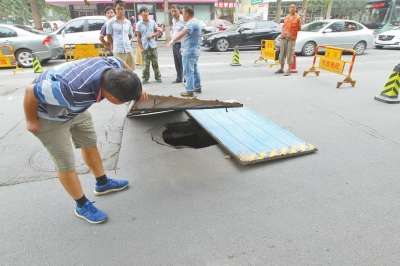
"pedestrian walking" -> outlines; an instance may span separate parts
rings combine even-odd
[[[107,19],[107,20],[103,25],[102,27],[101,27],[99,40],[103,45],[106,48],[110,51],[112,51],[112,43],[108,42],[106,38],[107,33],[106,35],[107,24],[115,15],[115,13],[113,7],[109,6],[105,8],[104,12]]]
[[[97,139],[91,116],[87,109],[93,104],[105,99],[114,104],[120,104],[133,100],[135,101],[148,98],[146,93],[142,91],[142,85],[137,75],[129,69],[127,65],[120,59],[115,57],[94,57],[94,58],[79,60],[62,64],[39,75],[26,90],[24,100],[24,107],[27,129],[40,140],[49,153],[57,169],[59,179],[65,190],[76,202],[75,215],[91,223],[100,223],[106,221],[107,215],[86,198],[77,174],[75,168],[74,154],[71,139],[76,149],[80,148],[84,160],[96,179],[94,194],[98,196],[113,192],[120,191],[128,187],[128,180],[110,178],[106,175],[97,146]]]
[[[177,75],[176,80],[172,83],[181,83],[183,80],[183,67],[182,62],[181,45],[181,41],[179,40],[173,44],[172,49],[173,50],[174,62]],[[176,5],[171,6],[172,24],[172,30],[171,34],[172,38],[175,38],[179,32],[183,30],[185,25],[183,19],[183,17],[179,9]]]
[[[123,1],[117,1],[115,5],[116,16],[110,20],[107,24],[106,31],[108,42],[112,44],[113,51],[113,55],[118,57],[121,59],[133,70],[135,69],[135,62],[133,52],[132,42],[133,36],[133,31],[131,23],[125,16],[125,5]]]
[[[276,73],[279,74],[285,73],[285,76],[290,76],[290,66],[292,63],[295,50],[295,45],[298,33],[301,29],[301,19],[297,12],[297,7],[295,4],[291,4],[289,8],[289,15],[284,19],[284,23],[282,32],[281,37],[280,50],[279,59],[281,67]],[[286,73],[284,70],[285,60],[287,61],[288,67]]]
[[[157,25],[155,21],[149,19],[149,11],[147,7],[142,7],[140,10],[140,15],[142,16],[142,20],[138,22],[136,27],[138,46],[143,52],[144,68],[142,74],[142,79],[144,84],[149,82],[150,74],[150,65],[151,63],[154,72],[155,80],[160,83],[162,82],[158,63],[157,44],[156,38],[159,33],[157,30]]]
[[[200,94],[202,90],[201,85],[200,75],[198,69],[198,61],[200,53],[200,47],[201,27],[198,20],[194,18],[194,13],[193,9],[189,7],[185,7],[183,10],[183,18],[186,24],[183,30],[178,33],[169,43],[168,46],[172,45],[178,41],[183,39],[181,48],[182,52],[183,72],[186,82],[185,84],[186,92],[181,93],[181,97],[193,97],[195,92]]]

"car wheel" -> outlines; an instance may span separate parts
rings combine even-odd
[[[378,49],[382,49],[383,47],[384,46],[376,45],[375,48]]]
[[[313,56],[315,54],[316,48],[316,43],[311,41],[309,42],[308,42],[303,46],[302,51],[302,55],[307,56]]]
[[[224,52],[228,50],[229,48],[229,42],[226,38],[222,38],[218,40],[217,41],[215,45],[215,49],[220,52]]]
[[[356,54],[356,55],[360,55],[364,54],[364,53],[366,49],[366,43],[363,41],[358,42],[356,45],[355,45],[353,49],[355,50]]]
[[[18,64],[24,68],[27,68],[32,67],[33,58],[32,51],[27,49],[21,49],[17,51],[15,56],[18,63]]]

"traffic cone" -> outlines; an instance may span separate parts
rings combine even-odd
[[[398,97],[400,86],[400,64],[398,64],[394,69],[392,74],[389,76],[388,80],[384,86],[384,88],[380,95],[375,96],[375,100],[381,101],[382,102],[394,104],[394,103],[398,104],[400,101]]]
[[[290,71],[290,73],[298,73],[297,68],[296,56],[294,53],[292,59],[292,63],[289,67]]]
[[[43,71],[43,69],[38,58],[36,57],[34,57],[33,62],[32,61],[34,73],[42,73]]]
[[[236,46],[234,49],[232,57],[232,61],[231,66],[241,66],[240,61],[240,56],[238,47]]]

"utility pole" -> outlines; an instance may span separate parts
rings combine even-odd
[[[170,28],[169,11],[169,7],[168,0],[164,0],[164,17],[165,33],[166,39],[168,42],[171,38],[170,33]]]
[[[275,22],[279,24],[280,22],[280,20],[282,12],[281,7],[282,9],[282,0],[277,0],[276,5],[276,13]]]
[[[34,22],[34,25],[35,29],[39,30],[43,30],[41,16],[39,10],[38,3],[37,5],[37,0],[29,0],[32,13],[32,18]]]

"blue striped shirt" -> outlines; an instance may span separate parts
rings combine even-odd
[[[101,100],[100,89],[101,78],[104,71],[111,68],[122,68],[123,66],[120,60],[114,57],[95,57],[95,58],[79,60],[62,64],[46,71],[37,77],[34,83],[34,93],[39,102],[38,111],[38,116],[44,119],[59,121],[68,121],[89,108],[92,104]]]

